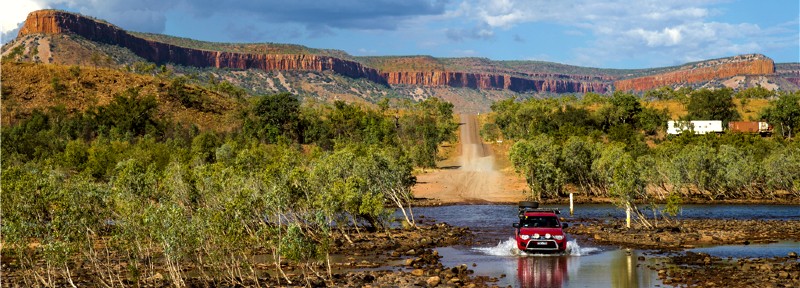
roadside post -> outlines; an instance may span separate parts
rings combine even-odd
[[[631,208],[629,203],[626,203],[626,228],[630,228],[631,217],[630,216]]]
[[[569,194],[570,204],[570,216],[573,216],[574,212],[573,205],[573,193],[571,193]]]

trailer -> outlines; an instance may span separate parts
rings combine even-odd
[[[770,124],[766,122],[744,121],[734,121],[728,123],[728,130],[732,132],[745,133],[749,133],[767,135],[772,133],[773,128]]]
[[[684,131],[691,131],[695,134],[722,133],[723,131],[722,120],[693,120],[691,121],[668,121],[668,125],[667,134],[672,135],[676,135],[680,134]]]

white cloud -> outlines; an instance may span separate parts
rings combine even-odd
[[[661,31],[652,31],[639,28],[629,31],[628,34],[633,38],[642,38],[648,47],[669,46],[674,46],[680,44],[682,37],[682,33],[680,28],[665,28]]]
[[[12,1],[3,1],[0,5],[0,32],[5,33],[9,32],[18,28],[21,23],[24,22],[29,12],[45,8],[46,6],[36,1],[30,0],[16,0]]]
[[[601,64],[607,59],[622,60],[649,57],[655,65],[668,65],[677,59],[701,59],[728,56],[734,54],[758,51],[770,34],[768,30],[749,23],[723,23],[711,21],[710,17],[723,13],[716,8],[718,0],[649,0],[638,1],[616,0],[605,1],[587,0],[563,1],[531,0],[465,0],[471,4],[458,6],[459,14],[467,15],[493,29],[505,29],[528,23],[551,23],[563,26],[569,35],[584,33],[591,35],[586,47],[574,48],[576,64]]]

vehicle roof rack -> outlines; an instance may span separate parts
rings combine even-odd
[[[559,208],[540,208],[520,207],[519,210],[519,217],[522,218],[526,212],[547,212],[556,214],[560,214],[560,212]]]

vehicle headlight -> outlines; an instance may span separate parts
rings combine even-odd
[[[555,234],[554,239],[559,240],[563,240],[564,238],[564,236],[562,235],[556,235]]]
[[[531,237],[528,235],[520,235],[520,238],[523,240],[527,240]]]
[[[545,233],[545,239],[550,239],[551,238],[551,234],[547,233],[546,235]]]
[[[541,236],[537,233],[536,233],[532,236],[533,239],[537,239]]]

